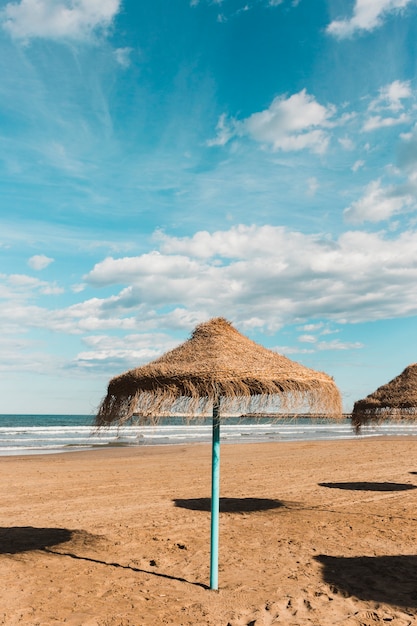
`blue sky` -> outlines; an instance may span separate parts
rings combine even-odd
[[[0,3],[0,413],[94,413],[112,376],[153,359],[186,339],[197,323],[223,315],[247,336],[308,366],[331,373],[342,392],[345,410],[416,361],[417,325],[417,0],[173,0],[18,0]]]

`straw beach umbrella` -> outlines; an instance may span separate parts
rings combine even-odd
[[[353,425],[358,433],[360,430],[361,426],[373,422],[377,423],[385,419],[395,419],[399,420],[404,419],[413,420],[417,420],[417,362],[405,368],[403,372],[386,384],[381,386],[374,392],[363,399],[355,402],[351,417]]]
[[[221,415],[231,411],[252,410],[274,405],[279,401],[281,409],[300,408],[304,411],[323,412],[332,416],[341,415],[340,394],[332,378],[326,374],[309,369],[257,344],[240,333],[225,318],[215,318],[197,326],[187,341],[148,364],[117,376],[109,382],[107,395],[99,408],[96,418],[96,426],[101,427],[115,423],[122,424],[134,415],[157,420],[158,416],[181,412],[193,418],[210,410],[213,416],[212,455],[211,538],[210,588],[218,589],[218,528],[219,504],[220,423]]]

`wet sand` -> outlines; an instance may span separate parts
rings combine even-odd
[[[417,624],[417,439],[400,437],[337,441],[226,445],[221,446],[221,490],[219,591],[209,590],[210,504],[210,445],[121,448],[49,455],[1,457],[0,583],[3,591],[0,606],[0,625],[160,626],[167,623],[176,626],[268,626],[272,624],[330,626],[406,625]]]

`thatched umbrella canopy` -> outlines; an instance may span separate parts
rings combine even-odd
[[[181,345],[148,364],[117,376],[110,381],[107,394],[98,410],[96,425],[102,427],[113,423],[122,424],[135,415],[157,421],[158,416],[181,411],[191,417],[202,414],[210,407],[213,413],[211,542],[210,587],[217,590],[218,550],[219,480],[220,437],[220,413],[231,409],[242,411],[263,408],[279,401],[282,409],[299,409],[316,413],[321,412],[333,417],[341,415],[341,401],[340,394],[332,378],[326,374],[309,369],[257,344],[241,334],[225,318],[215,318],[196,327],[190,338]]]
[[[220,401],[222,412],[232,409],[236,411],[255,410],[278,401],[284,409],[298,409],[316,413],[339,414],[341,410],[340,394],[332,378],[328,375],[305,367],[273,351],[266,349],[241,334],[225,318],[215,318],[197,326],[189,339],[179,346],[148,364],[129,371],[113,378],[108,385],[108,392],[99,409],[96,420],[99,427],[114,423],[122,424],[131,418],[134,414],[156,419],[161,415],[168,415],[174,411],[193,416],[211,408],[214,402]]]
[[[417,363],[407,366],[402,373],[386,384],[381,386],[374,392],[363,399],[355,402],[351,417],[353,425],[358,433],[360,430],[361,426],[373,422],[377,423],[385,419],[417,419]]]

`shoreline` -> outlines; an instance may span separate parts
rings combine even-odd
[[[137,444],[127,443],[111,442],[104,444],[85,444],[79,445],[75,444],[52,448],[44,448],[0,449],[0,459],[9,457],[46,456],[60,454],[104,451],[110,449],[127,449],[160,448],[174,446],[184,446],[211,445],[211,440],[191,440],[171,441],[162,443],[144,442]],[[235,440],[221,439],[221,446],[228,445],[249,445],[282,444],[317,442],[337,442],[350,441],[368,439],[391,439],[395,440],[404,438],[413,439],[417,439],[417,434],[389,434],[373,432],[369,433],[363,432],[359,434],[352,432],[351,434],[342,436],[338,435],[330,436],[323,438],[277,438],[261,439],[254,437],[246,436],[241,440]]]
[[[101,449],[109,447],[136,447],[162,445],[187,445],[197,443],[212,443],[212,424],[196,424],[112,427],[98,432],[87,427],[76,424],[45,425],[29,424],[8,425],[0,428],[0,458],[11,456],[66,453],[76,451]],[[361,438],[376,438],[388,436],[417,436],[417,424],[390,422],[365,427],[358,436],[349,423],[330,421],[315,423],[310,419],[301,422],[272,422],[264,424],[245,422],[234,424],[223,423],[221,430],[221,444],[278,442],[350,440]]]
[[[2,505],[0,512],[0,577],[6,590],[0,611],[0,625],[13,626],[23,623],[46,626],[66,623],[76,626],[152,626],[159,623],[186,626],[237,626],[274,624],[319,626],[377,624],[386,620],[401,626],[417,621],[417,559],[415,549],[417,490],[417,459],[413,435],[341,440],[253,443],[221,445],[219,592],[208,591],[210,518],[211,444],[191,444],[113,447],[62,454],[6,456],[0,461]]]
[[[10,454],[4,454],[0,451],[0,459],[9,457],[14,458],[41,457],[60,456],[69,453],[83,454],[87,455],[101,452],[104,456],[118,450],[122,453],[132,451],[148,451],[152,450],[156,454],[160,453],[167,448],[181,448],[208,447],[211,451],[211,441],[192,441],[184,442],[157,443],[144,443],[136,445],[130,444],[114,444],[96,445],[81,447],[74,446],[73,450],[71,446],[65,448],[45,451],[40,449],[35,451],[31,451],[26,452],[16,451]],[[237,447],[256,446],[264,447],[273,446],[286,446],[296,445],[305,446],[311,444],[342,444],[346,442],[365,441],[371,440],[376,441],[394,442],[403,440],[413,442],[417,442],[417,435],[403,434],[398,435],[386,434],[361,434],[357,435],[353,433],[350,437],[338,437],[322,439],[288,439],[267,441],[259,440],[229,441],[221,441],[221,449],[225,446]]]

